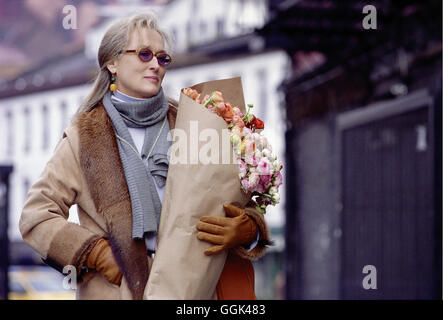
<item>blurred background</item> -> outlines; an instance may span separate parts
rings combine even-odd
[[[62,288],[63,275],[44,265],[41,259],[21,238],[18,222],[29,188],[38,178],[72,116],[90,89],[98,66],[96,58],[100,40],[113,19],[146,10],[154,11],[174,42],[174,61],[164,78],[163,87],[168,96],[178,99],[180,89],[204,81],[241,76],[246,103],[254,103],[254,113],[266,123],[264,134],[272,141],[274,150],[284,164],[280,203],[265,214],[275,244],[265,257],[254,263],[256,274],[256,294],[259,299],[441,299],[442,295],[442,170],[441,145],[442,63],[442,4],[440,0],[367,0],[151,0],[0,0],[0,299],[73,299],[76,292]],[[63,22],[71,11],[74,6],[76,29],[65,29]],[[69,220],[77,223],[76,206],[72,206]]]

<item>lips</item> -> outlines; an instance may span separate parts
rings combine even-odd
[[[146,76],[143,78],[153,81],[158,82],[159,80],[159,78],[155,76]]]

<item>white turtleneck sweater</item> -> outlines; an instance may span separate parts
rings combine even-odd
[[[145,128],[132,128],[128,127],[129,132],[133,140],[138,152],[141,154],[144,142],[145,134]],[[145,242],[148,250],[155,251],[157,239],[157,234],[145,234]],[[117,90],[114,94],[114,98],[123,101],[128,101],[143,100],[143,99],[131,97]],[[154,179],[155,186],[160,199],[161,203],[163,202],[164,194],[166,185],[160,188]],[[259,231],[256,240],[246,250],[250,251],[255,248],[258,243],[258,240],[260,236],[260,232]],[[148,161],[146,161],[146,165],[148,168]]]

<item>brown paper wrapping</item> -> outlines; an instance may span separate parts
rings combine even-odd
[[[197,239],[197,233],[196,224],[203,215],[225,216],[222,204],[236,201],[244,205],[248,202],[250,196],[241,191],[237,163],[233,160],[233,150],[229,141],[230,164],[223,164],[222,154],[228,150],[222,150],[222,129],[227,129],[227,124],[221,117],[211,112],[181,92],[175,128],[186,132],[188,144],[187,153],[188,164],[175,163],[179,152],[171,153],[168,174],[163,202],[158,235],[156,253],[144,295],[144,299],[150,300],[159,299],[178,299],[203,300],[210,299],[214,293],[227,256],[227,251],[211,256],[207,256],[202,252],[213,245]],[[196,130],[191,128],[191,121],[198,121],[198,136],[203,129],[212,128],[216,129],[220,138],[218,145],[220,164],[202,164],[199,160],[198,164],[190,164],[191,160],[196,160],[195,150],[197,145],[188,145],[193,134],[196,142]],[[201,93],[201,98],[215,90],[221,91],[225,100],[245,112],[245,107],[241,78],[223,79],[198,84],[192,87]],[[204,146],[215,141],[198,141],[199,150]],[[174,142],[177,134],[172,133]]]

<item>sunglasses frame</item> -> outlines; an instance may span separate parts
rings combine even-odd
[[[159,64],[160,65],[164,67],[168,67],[172,62],[173,61],[172,56],[165,52],[164,51],[155,53],[150,49],[146,47],[143,47],[143,48],[127,50],[121,50],[117,53],[119,54],[128,53],[133,53],[137,54],[138,58],[143,62],[147,62],[151,61],[154,57],[155,56],[156,57]],[[158,59],[158,55],[161,55],[159,54],[164,54],[170,57],[170,62],[168,65],[164,65],[159,62]],[[140,56],[140,52],[143,50],[147,50],[151,52],[152,54],[152,58],[149,60],[143,60]]]

